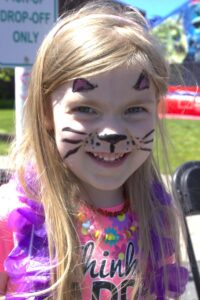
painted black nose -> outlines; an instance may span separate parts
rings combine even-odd
[[[127,139],[127,136],[126,135],[110,134],[105,134],[107,135],[99,136],[98,134],[98,138],[103,141],[113,144],[116,144],[121,141]]]

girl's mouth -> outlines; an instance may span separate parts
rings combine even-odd
[[[105,166],[112,167],[121,165],[130,153],[117,153],[113,154],[109,153],[93,152],[87,152],[88,155],[94,160],[98,163]]]

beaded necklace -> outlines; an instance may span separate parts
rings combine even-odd
[[[78,212],[77,218],[80,223],[80,230],[83,236],[90,236],[95,240],[99,239],[105,242],[105,243],[114,244],[118,243],[119,240],[130,238],[138,231],[138,221],[135,215],[135,213],[133,218],[118,234],[114,228],[101,228],[101,226],[98,226],[98,228],[94,225],[93,218],[95,219],[95,215],[97,213],[103,216],[104,217],[111,217],[112,219],[117,218],[120,222],[120,220],[123,222],[127,216],[128,211],[129,207],[129,201],[125,201],[122,208],[120,210],[112,212],[107,210],[101,209],[99,209],[99,210],[94,207],[89,205],[85,206],[85,208],[91,210],[94,214],[91,218],[86,211],[84,211],[84,206],[79,213]],[[132,212],[131,215],[133,215]]]
[[[100,208],[96,208],[95,206],[91,204],[87,204],[87,205],[90,209],[96,213],[98,213],[103,216],[110,217],[117,217],[117,216],[125,214],[128,210],[130,206],[130,204],[128,200],[125,200],[123,206],[120,210],[116,211],[111,211],[104,209]]]

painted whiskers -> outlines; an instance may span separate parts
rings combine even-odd
[[[96,152],[101,153],[99,152],[112,153],[128,153],[132,151],[132,150],[151,151],[151,146],[150,148],[147,146],[153,142],[153,137],[151,137],[155,130],[153,129],[148,132],[142,137],[132,137],[128,135],[120,134],[106,134],[102,135],[97,132],[87,134],[86,132],[79,131],[69,127],[66,127],[61,130],[64,132],[71,132],[77,134],[77,139],[62,138],[62,142],[74,145],[77,145],[72,149],[70,150],[64,155],[63,160],[74,154],[83,146],[86,152]]]

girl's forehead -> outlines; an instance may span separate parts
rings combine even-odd
[[[136,81],[143,70],[141,69],[143,68],[138,65],[128,66],[123,66],[125,65],[118,67],[109,71],[103,72],[99,74],[93,76],[85,77],[94,81],[98,81],[103,83],[107,82],[121,81],[128,84],[130,83],[132,84]],[[125,78],[126,78],[126,82],[122,79]]]
[[[91,76],[81,76],[67,82],[59,87],[53,92],[53,96],[61,96],[68,92],[73,93],[79,93],[79,92],[83,93],[87,92],[87,94],[91,93],[97,93],[103,90],[107,90],[120,89],[128,93],[134,90],[143,90],[143,86],[146,89],[150,87],[150,81],[148,75],[142,68],[139,64],[136,64],[132,66],[121,66],[114,69]]]

